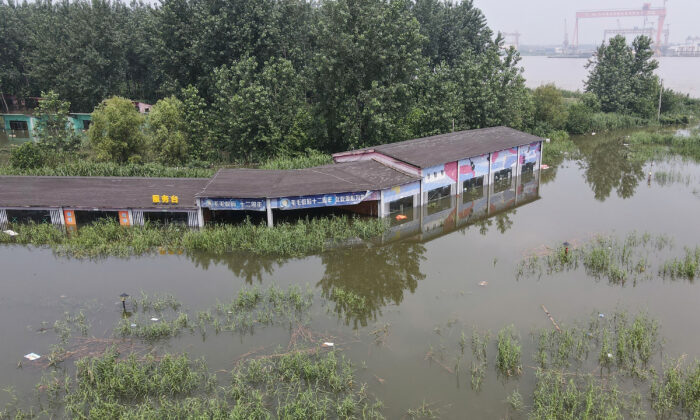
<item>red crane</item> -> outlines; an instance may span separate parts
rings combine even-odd
[[[655,45],[657,53],[660,53],[661,39],[663,33],[664,23],[667,12],[665,5],[662,7],[651,7],[651,3],[644,3],[642,9],[628,9],[608,10],[586,11],[578,11],[576,14],[576,21],[574,30],[572,46],[577,49],[579,40],[578,39],[579,20],[588,18],[635,17],[641,16],[644,17],[654,16],[658,17]]]

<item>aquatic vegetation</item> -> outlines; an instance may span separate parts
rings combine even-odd
[[[699,162],[700,160],[700,134],[696,133],[692,133],[688,136],[677,135],[673,132],[637,132],[630,135],[625,141],[630,145],[637,156],[642,159],[655,158],[665,158],[676,155]]]
[[[609,236],[597,236],[580,246],[564,245],[549,249],[541,255],[532,255],[520,261],[516,273],[517,277],[558,273],[564,271],[574,270],[583,266],[587,274],[597,279],[607,279],[610,283],[623,285],[629,280],[636,280],[651,277],[650,257],[660,251],[673,247],[673,240],[666,235],[652,235],[648,233],[631,232],[622,240]]]
[[[244,252],[261,255],[298,256],[326,250],[355,238],[369,240],[379,236],[387,228],[384,220],[342,217],[329,217],[320,219],[302,220],[295,223],[281,223],[270,229],[263,225],[256,225],[248,221],[238,225],[217,225],[194,231],[184,226],[172,225],[163,226],[148,224],[142,227],[124,227],[113,221],[102,221],[83,227],[70,235],[55,226],[47,224],[24,224],[11,226],[19,235],[15,237],[0,234],[0,243],[40,246],[50,246],[57,254],[78,258],[90,258],[110,256],[126,257],[136,255],[161,253],[204,252],[219,255],[235,252]]]
[[[490,332],[488,331],[481,333],[475,327],[472,332],[471,343],[472,356],[471,369],[471,388],[478,391],[485,377],[487,364],[487,347],[490,340]]]
[[[661,186],[666,186],[674,184],[681,184],[687,186],[691,185],[694,181],[694,177],[689,174],[684,174],[678,171],[670,170],[672,171],[657,171],[653,172],[653,178],[654,182]]]
[[[532,409],[528,416],[532,419],[575,419],[582,418],[605,419],[624,419],[623,406],[627,405],[622,394],[615,383],[607,385],[592,375],[569,376],[560,371],[538,369],[536,373],[536,385],[533,397]]]
[[[511,325],[500,330],[498,334],[497,345],[497,349],[496,368],[499,373],[507,377],[519,375],[522,371],[521,358],[521,346],[513,325]]]
[[[381,403],[369,397],[364,386],[355,379],[351,364],[334,352],[320,355],[311,355],[295,352],[281,356],[250,360],[236,366],[223,384],[211,374],[202,360],[192,360],[185,355],[173,355],[121,358],[116,352],[110,351],[102,356],[82,359],[77,362],[75,380],[57,381],[48,395],[62,406],[65,415],[78,418],[269,418],[274,414],[279,418],[381,418]]]
[[[670,277],[671,279],[682,278],[689,280],[693,280],[696,276],[700,276],[700,245],[694,248],[696,249],[685,248],[685,256],[682,258],[675,258],[665,262],[664,262],[658,273],[664,277]]]
[[[660,376],[655,375],[651,384],[651,395],[652,407],[659,418],[667,418],[676,413],[681,413],[688,417],[696,418],[700,417],[700,362],[696,361],[689,367],[683,367],[683,358],[664,364],[663,369]]]
[[[335,287],[330,294],[330,300],[334,301],[336,305],[335,311],[339,314],[345,314],[348,318],[354,315],[359,315],[363,313],[367,310],[367,306],[365,298],[350,290],[346,290],[340,287]]]

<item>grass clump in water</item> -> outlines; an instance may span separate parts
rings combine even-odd
[[[67,418],[112,418],[129,419],[152,418],[243,418],[250,419],[287,418],[381,418],[381,403],[367,396],[365,385],[358,384],[350,363],[333,352],[325,354],[303,354],[298,352],[252,360],[236,365],[229,378],[221,381],[209,372],[204,362],[183,356],[166,355],[159,358],[152,356],[138,358],[132,355],[122,359],[114,350],[101,356],[85,358],[76,362],[75,379],[55,382],[50,393],[58,416],[61,409]]]
[[[700,245],[694,249],[686,248],[684,257],[670,260],[665,262],[659,271],[660,275],[673,279],[680,278],[689,280],[693,280],[696,276],[700,276]]]
[[[300,256],[322,251],[356,238],[367,240],[377,237],[386,230],[386,225],[384,220],[341,217],[330,217],[321,219],[303,220],[293,223],[282,223],[272,229],[246,221],[239,225],[216,225],[198,231],[176,225],[161,226],[148,224],[142,227],[125,227],[114,221],[102,221],[83,227],[69,235],[52,225],[40,224],[12,225],[12,229],[18,232],[19,236],[0,235],[0,243],[8,243],[49,247],[59,254],[77,258],[89,258],[110,256],[127,257],[135,255],[153,254],[157,251],[175,253],[200,251],[218,255],[234,252],[246,252],[259,255]]]
[[[519,375],[522,371],[521,358],[521,346],[513,325],[511,325],[500,330],[498,334],[496,366],[499,373],[507,377]]]
[[[490,332],[480,333],[475,327],[472,332],[471,345],[472,354],[471,371],[471,388],[477,391],[479,391],[485,377],[487,362],[487,349],[490,338]]]
[[[642,158],[657,158],[668,157],[672,155],[678,155],[682,157],[691,159],[697,162],[700,161],[700,134],[696,132],[686,136],[677,135],[673,132],[638,132],[629,136],[625,141],[631,145],[636,154]]]
[[[682,358],[670,364],[664,364],[661,376],[655,376],[651,385],[651,395],[652,407],[658,418],[669,418],[675,413],[683,414],[686,417],[695,419],[700,418],[700,362],[696,361],[689,367],[684,368]]]

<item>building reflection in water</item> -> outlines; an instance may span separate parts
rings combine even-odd
[[[510,177],[495,181],[489,185],[478,185],[465,188],[461,195],[449,196],[430,201],[424,208],[414,208],[409,205],[397,209],[390,215],[392,226],[383,237],[384,243],[404,239],[417,240],[423,242],[448,233],[466,226],[479,223],[493,216],[501,215],[507,211],[529,203],[539,199],[539,171],[525,173],[519,177]],[[501,228],[502,233],[506,230]]]

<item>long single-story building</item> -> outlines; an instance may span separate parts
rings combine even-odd
[[[202,227],[208,222],[220,222],[248,216],[258,216],[272,225],[277,218],[325,210],[340,210],[410,222],[417,208],[429,208],[447,197],[483,197],[486,208],[491,208],[499,200],[511,200],[501,194],[514,190],[517,195],[518,178],[540,171],[543,139],[506,127],[495,127],[457,132],[334,154],[332,164],[311,168],[291,170],[221,169],[210,179],[83,177],[0,177],[0,223],[28,220],[49,221],[55,224],[72,225],[101,216],[115,217],[124,225],[140,225],[149,219],[186,221],[188,225]]]

